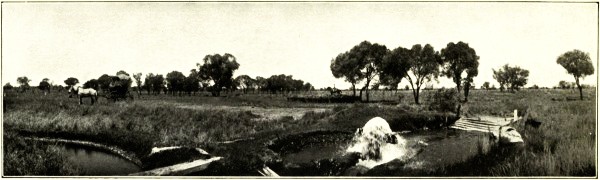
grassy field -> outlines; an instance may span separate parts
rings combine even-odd
[[[432,91],[423,91],[422,96],[422,105],[414,105],[411,91],[373,91],[371,97],[375,100],[400,100],[398,106],[375,103],[341,104],[326,104],[287,102],[284,95],[253,94],[227,97],[144,95],[131,102],[121,102],[113,103],[101,98],[99,103],[94,105],[77,105],[77,99],[54,92],[46,96],[39,94],[7,92],[3,100],[4,168],[7,175],[30,175],[77,174],[67,166],[46,170],[34,170],[7,171],[21,168],[24,162],[40,164],[43,159],[33,159],[28,156],[29,152],[20,151],[16,136],[39,136],[92,141],[117,146],[135,153],[138,158],[146,157],[152,147],[169,146],[201,147],[212,153],[231,160],[222,164],[224,171],[252,170],[271,160],[262,146],[268,140],[286,135],[320,130],[353,131],[372,117],[379,116],[389,121],[394,130],[415,130],[433,126],[448,115],[428,111],[428,100]],[[596,176],[596,96],[592,88],[585,91],[587,99],[583,101],[557,101],[551,100],[577,96],[577,92],[570,90],[545,90],[539,89],[508,93],[479,90],[472,91],[468,102],[462,107],[467,115],[484,115],[511,116],[513,108],[529,112],[529,117],[543,123],[539,128],[533,128],[520,123],[516,127],[525,139],[525,149],[516,153],[499,152],[487,155],[430,173],[415,175],[476,176]],[[252,109],[308,109],[300,119],[284,113],[277,113],[266,119]],[[60,154],[48,155],[47,161],[56,164],[60,164]],[[311,111],[310,108],[329,109],[325,111]],[[53,151],[45,147],[39,147],[39,151]],[[485,169],[480,171],[457,171],[468,169]],[[227,144],[222,142],[251,139]],[[325,94],[323,91],[307,95]],[[227,108],[209,108],[218,106]]]

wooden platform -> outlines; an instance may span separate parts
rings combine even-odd
[[[495,130],[499,129],[499,127],[508,125],[519,120],[523,119],[522,117],[512,118],[508,118],[488,116],[481,116],[477,117],[467,117],[461,118],[454,123],[450,128],[459,129],[461,130],[472,131],[489,132],[489,130]]]

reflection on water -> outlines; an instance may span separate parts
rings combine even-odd
[[[125,175],[136,172],[140,172],[141,168],[129,161],[119,156],[107,153],[93,149],[79,146],[67,145],[57,145],[58,149],[67,157],[69,162],[75,167],[78,168],[82,175],[102,176],[113,175]]]
[[[441,130],[441,131],[406,134],[405,137],[408,141],[413,142],[421,141],[427,143],[413,159],[421,165],[431,168],[434,167],[441,167],[462,162],[476,155],[480,152],[485,153],[489,151],[489,138],[481,133],[477,133],[452,130]]]
[[[388,151],[390,149],[382,148],[384,154],[389,153],[393,156],[401,157],[399,161],[390,161],[386,164],[381,164],[381,166],[403,166],[412,169],[433,169],[442,167],[453,164],[460,163],[476,155],[480,152],[484,153],[489,151],[489,140],[487,136],[481,133],[476,133],[454,130],[440,130],[436,131],[428,131],[407,133],[397,135],[404,139],[404,143],[394,144],[392,145],[400,145],[404,148],[403,151]],[[300,151],[283,155],[283,161],[286,163],[309,163],[324,159],[330,159],[344,155],[347,148],[352,145],[352,141],[341,141],[336,143],[327,143],[313,144],[303,148]],[[363,166],[362,164],[356,164]]]
[[[294,153],[286,154],[283,158],[283,162],[305,163],[309,163],[323,159],[336,158],[334,157],[339,156],[344,153],[343,148],[339,144],[331,143],[324,143],[317,145],[313,145],[310,147],[305,148],[301,151]]]

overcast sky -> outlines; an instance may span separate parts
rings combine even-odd
[[[487,81],[497,84],[492,77],[492,68],[496,69],[505,64],[521,67],[530,71],[528,86],[535,85],[553,87],[561,80],[575,81],[555,60],[560,54],[575,49],[589,53],[597,73],[598,28],[598,6],[594,3],[507,3],[487,2],[413,3],[389,2],[369,3],[359,2],[243,3],[125,3],[121,2],[55,3],[3,3],[2,5],[2,83],[16,84],[17,77],[26,76],[32,80],[30,84],[36,86],[44,78],[48,78],[56,84],[62,84],[67,77],[76,77],[82,82],[106,74],[113,75],[118,71],[166,74],[174,70],[188,74],[206,54],[231,53],[236,57],[240,67],[234,75],[248,74],[252,77],[260,76],[267,77],[276,74],[287,74],[311,83],[317,88],[335,85],[339,88],[349,88],[349,84],[333,77],[329,68],[331,59],[365,40],[385,45],[391,50],[400,46],[409,48],[415,44],[431,44],[437,52],[449,43],[461,41],[468,43],[480,57],[479,75],[475,79],[476,87]],[[449,78],[440,78],[440,83],[434,87],[454,87]],[[597,74],[585,78],[583,83],[596,85]],[[402,88],[407,81],[403,79]]]

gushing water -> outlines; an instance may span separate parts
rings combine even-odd
[[[378,165],[386,163],[396,159],[407,159],[414,155],[413,150],[406,147],[407,141],[398,134],[393,132],[392,131],[387,121],[379,117],[375,117],[368,121],[363,128],[359,128],[356,133],[349,148],[345,151],[348,153],[358,153],[362,156],[357,165],[372,168]]]

